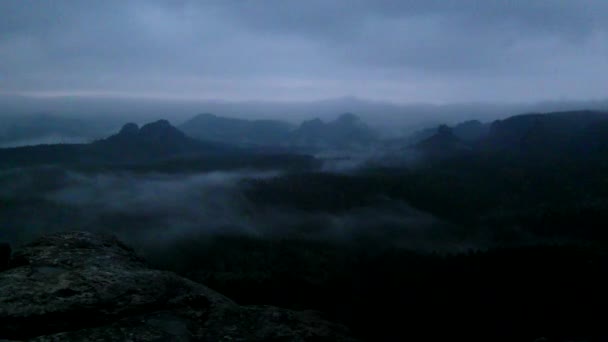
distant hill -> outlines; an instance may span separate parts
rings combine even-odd
[[[456,155],[470,150],[471,148],[455,135],[452,129],[445,125],[442,125],[437,129],[435,134],[414,145],[415,149],[426,154],[427,157],[442,158]]]
[[[413,144],[417,150],[426,152],[430,156],[456,156],[465,149],[457,147],[466,145],[473,155],[490,154],[496,156],[506,153],[510,157],[521,157],[541,159],[558,159],[563,160],[589,157],[598,158],[602,157],[602,153],[608,153],[608,112],[590,111],[570,111],[572,112],[538,113],[516,115],[503,120],[498,120],[486,126],[471,122],[458,125],[461,137],[456,134],[457,129],[442,126],[431,135]],[[469,135],[470,140],[463,139],[462,136],[466,131]]]
[[[466,142],[471,142],[479,140],[487,135],[490,128],[490,124],[485,124],[477,120],[468,120],[449,127],[455,136],[459,139]],[[432,136],[437,132],[437,128],[433,127],[417,131],[408,136],[405,140],[409,141],[409,143],[416,144]]]
[[[118,170],[173,172],[204,171],[237,169],[292,170],[301,170],[319,167],[319,161],[310,156],[296,154],[271,152],[250,148],[242,148],[217,142],[200,141],[189,137],[165,120],[159,120],[140,127],[132,123],[127,124],[116,134],[89,144],[59,144],[28,146],[0,149],[0,167],[17,167],[43,165],[58,165],[93,171],[120,169]]]
[[[304,121],[296,130],[292,132],[290,143],[292,146],[321,149],[326,148],[350,148],[370,145],[378,140],[376,133],[357,116],[351,113],[346,113],[341,115],[336,119],[326,123],[317,118],[309,121]]]
[[[325,149],[348,148],[366,146],[377,141],[377,134],[356,115],[346,112],[333,121],[325,122],[318,118],[304,121],[296,128],[285,122],[274,120],[250,120],[222,117],[211,114],[200,114],[179,126],[187,135],[202,140],[228,143],[246,147],[262,147],[287,150],[292,149],[310,151],[316,151]]]
[[[289,137],[292,126],[288,123],[276,120],[251,120],[223,117],[207,113],[198,115],[179,126],[180,129],[189,136],[198,139],[232,144],[242,146],[273,146],[285,144]]]
[[[471,142],[479,140],[485,137],[488,133],[490,128],[490,124],[484,124],[477,120],[470,120],[458,124],[453,127],[453,131],[455,136],[464,141]]]
[[[171,112],[171,121],[182,122],[190,118],[193,113],[207,112],[226,117],[259,118],[281,120],[298,123],[311,117],[312,113],[325,122],[332,120],[337,113],[355,112],[368,124],[386,136],[392,138],[427,127],[434,127],[443,123],[452,126],[456,123],[475,118],[483,122],[489,122],[499,118],[505,118],[514,113],[539,112],[551,112],[587,108],[597,110],[608,110],[608,100],[604,99],[595,101],[559,101],[555,102],[507,104],[487,103],[449,103],[441,105],[426,103],[392,103],[353,97],[329,98],[324,100],[295,102],[285,101],[219,101],[215,100],[201,101],[182,101],[159,99],[118,98],[114,97],[62,96],[45,97],[0,95],[0,122],[3,115],[13,113],[17,114],[38,112],[52,110],[72,116],[94,120],[98,123],[111,121],[114,128],[127,121],[143,123]]]
[[[138,163],[164,160],[170,158],[190,157],[204,155],[212,155],[241,152],[237,148],[226,145],[199,141],[188,137],[164,119],[144,125],[140,128],[135,124],[131,123],[124,125],[120,132],[104,139],[98,140],[89,144],[53,144],[0,149],[0,164],[11,165],[57,163]]]
[[[105,139],[94,142],[89,147],[90,152],[105,159],[118,160],[126,162],[135,161],[149,161],[170,158],[227,153],[237,153],[238,149],[225,144],[210,142],[205,142],[188,137],[181,131],[173,126],[166,120],[160,120],[145,125],[140,128],[134,123],[125,124],[120,132]]]
[[[608,142],[608,131],[603,130],[608,120],[608,112],[588,111],[573,111],[569,112],[546,113],[544,114],[536,113],[513,116],[504,120],[498,120],[492,123],[487,138],[482,141],[484,149],[517,151],[527,153],[546,153],[550,151],[554,153],[565,153],[588,152],[587,148],[604,144]]]

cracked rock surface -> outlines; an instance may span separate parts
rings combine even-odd
[[[72,232],[49,235],[26,245],[11,256],[8,268],[0,273],[0,340],[63,341],[318,341],[353,341],[344,327],[323,320],[314,312],[294,311],[267,306],[239,306],[229,299],[203,285],[169,272],[152,269],[131,249],[113,237],[81,232]]]

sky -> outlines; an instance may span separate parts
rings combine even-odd
[[[178,0],[168,1],[146,0],[0,0],[0,93],[45,96],[65,95],[181,99],[260,100],[267,101],[306,101],[347,96],[400,103],[509,102],[606,99],[608,86],[608,1],[602,0],[303,0]]]

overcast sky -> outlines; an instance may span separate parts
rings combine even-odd
[[[608,86],[608,0],[476,0],[368,0],[235,0],[183,1],[127,0],[81,1],[43,0],[0,0],[0,92],[51,95],[88,95],[237,100],[308,100],[346,96],[398,102],[447,102],[488,101],[515,102],[545,100],[606,98]]]

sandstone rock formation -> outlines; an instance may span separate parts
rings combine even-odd
[[[80,232],[71,232],[45,236],[13,253],[8,270],[0,272],[0,339],[43,341],[309,341],[352,341],[344,327],[321,320],[315,312],[299,312],[266,306],[240,306],[218,293],[200,284],[169,272],[152,269],[128,247],[115,238]]]

